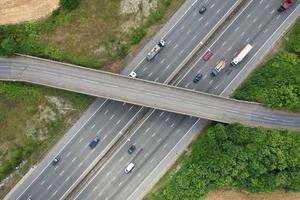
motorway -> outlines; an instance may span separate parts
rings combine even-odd
[[[207,124],[205,120],[195,118],[156,110],[152,110],[151,112],[132,133],[130,139],[132,140],[121,146],[114,155],[89,182],[85,187],[80,189],[78,193],[71,197],[77,199],[99,199],[103,200],[108,199],[139,199],[178,156],[189,143],[194,136]],[[230,25],[209,47],[215,54],[209,62],[204,63],[201,59],[201,55],[192,63],[189,69],[183,76],[179,78],[177,85],[200,91],[207,91],[211,93],[223,95],[229,95],[227,91],[232,91],[231,87],[235,88],[239,85],[233,85],[230,83],[244,79],[248,72],[245,68],[253,68],[252,64],[262,58],[274,44],[279,37],[291,23],[299,16],[300,10],[299,2],[295,3],[288,11],[279,15],[275,11],[279,7],[280,1],[270,0],[252,0]],[[250,42],[254,47],[253,51],[239,67],[235,68],[228,67],[221,75],[213,79],[209,75],[210,71],[215,63],[220,59],[224,57],[231,59],[233,56],[246,42]],[[192,81],[197,72],[202,72],[205,78],[195,85]],[[125,174],[124,170],[129,162],[133,162],[136,166],[130,174]],[[136,153],[132,155],[127,154],[127,150],[130,144],[135,144],[137,147]]]
[[[60,199],[64,198],[92,167],[108,150],[115,142],[118,138],[122,137],[128,127],[139,117],[143,110],[141,107],[119,102],[99,99],[94,112],[89,117],[66,143],[62,144],[55,153],[60,155],[62,159],[57,167],[50,166],[51,157],[44,159],[40,165],[29,175],[20,182],[16,188],[6,196],[6,199],[25,199],[30,196],[34,199]],[[238,1],[228,1],[217,0],[215,1],[197,1],[190,7],[191,4],[187,4],[175,14],[174,19],[167,24],[164,32],[159,32],[159,38],[164,38],[167,42],[167,46],[153,62],[149,63],[145,61],[145,52],[152,48],[156,41],[153,41],[141,51],[143,56],[137,56],[137,59],[132,63],[136,63],[134,70],[138,73],[140,78],[164,83],[168,83],[174,74],[187,60],[191,53],[205,42],[213,32],[238,4]],[[88,144],[96,135],[100,135],[101,139],[97,147],[92,151],[88,148]],[[198,11],[200,7],[204,2],[209,9],[214,9],[219,12],[207,12],[204,16],[199,16]],[[172,55],[179,55],[175,57]]]
[[[300,115],[292,114],[289,112],[276,112],[268,108],[262,106],[256,103],[252,103],[226,98],[219,96],[176,87],[155,82],[131,78],[127,76],[120,75],[61,64],[53,65],[52,62],[47,62],[42,60],[23,57],[17,57],[14,59],[0,60],[0,80],[2,76],[13,76],[14,80],[35,83],[86,94],[93,95],[143,106],[190,116],[202,118],[225,123],[231,123],[238,122],[242,124],[253,126],[260,126],[270,128],[278,128],[296,130],[300,130]],[[210,78],[208,73],[205,78]]]

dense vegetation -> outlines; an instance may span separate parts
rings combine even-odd
[[[282,109],[288,109],[296,112],[300,112],[300,20],[298,20],[291,32],[283,39],[283,49],[279,50],[279,52],[272,56],[271,59],[264,64],[252,73],[250,77],[236,92],[235,97],[238,99],[260,102],[273,108]]]
[[[192,153],[183,157],[178,163],[160,182],[159,186],[145,199],[150,200],[198,200],[206,194],[209,188],[228,188],[252,192],[266,192],[273,191],[277,189],[300,191],[300,135],[298,134],[285,131],[271,130],[259,128],[248,128],[238,124],[225,125],[221,124],[217,124],[207,130],[204,134],[199,137],[191,147]]]

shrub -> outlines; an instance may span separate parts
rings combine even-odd
[[[80,0],[60,0],[60,6],[65,9],[69,10],[73,10],[77,8],[79,6],[80,2]]]

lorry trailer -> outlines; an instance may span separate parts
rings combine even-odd
[[[238,63],[242,61],[251,50],[253,47],[249,44],[247,44],[244,48],[240,50],[240,51],[231,62],[232,67],[233,66],[238,65]]]

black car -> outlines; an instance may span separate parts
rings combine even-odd
[[[136,147],[133,145],[132,144],[128,150],[128,153],[131,154],[135,151]]]
[[[52,165],[55,166],[59,163],[60,159],[60,157],[55,157],[52,162]]]
[[[198,74],[197,74],[193,81],[195,83],[199,82],[202,78],[203,76],[204,75],[200,73]]]
[[[204,6],[202,6],[199,11],[200,14],[202,14],[208,9]]]
[[[89,146],[91,149],[95,148],[95,147],[98,143],[100,139],[98,138],[100,137],[97,137],[93,139],[89,145]]]

